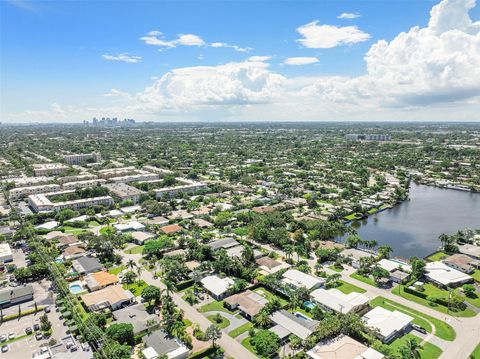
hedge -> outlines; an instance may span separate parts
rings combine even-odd
[[[183,282],[178,282],[175,286],[178,291],[180,291],[187,288],[191,287],[194,283],[194,280],[192,279],[188,279],[190,280],[181,281]]]
[[[32,309],[26,311],[22,311],[20,315],[18,313],[16,314],[5,316],[3,318],[3,322],[15,319],[21,317],[31,314],[39,312],[44,310],[44,307],[42,306],[38,306],[37,309],[38,310]]]

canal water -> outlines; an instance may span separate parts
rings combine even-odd
[[[395,207],[376,214],[363,221],[353,223],[359,234],[363,239],[376,240],[381,245],[390,245],[393,249],[393,255],[405,258],[416,256],[421,258],[437,250],[440,246],[439,235],[443,233],[452,234],[464,228],[480,228],[480,194],[449,189],[445,189],[412,183],[410,189],[410,200],[405,201]]]

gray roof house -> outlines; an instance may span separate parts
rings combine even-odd
[[[113,315],[116,320],[121,323],[128,323],[133,325],[133,329],[135,336],[147,330],[149,326],[149,321],[156,322],[156,325],[150,325],[150,328],[156,328],[160,324],[160,320],[158,316],[154,314],[149,314],[145,309],[144,304],[140,303],[135,305],[124,308],[113,312]]]
[[[145,345],[145,349],[142,352],[146,359],[156,359],[160,358],[164,355],[167,355],[169,359],[184,359],[188,357],[190,350],[181,342],[177,338],[169,336],[168,334],[160,330],[158,330],[143,337],[143,341]]]
[[[287,330],[290,334],[294,334],[304,340],[313,333],[320,322],[303,316],[298,316],[287,311],[282,309],[273,313],[271,317],[272,322],[276,324],[276,326],[280,326]]]
[[[79,273],[80,274],[86,274],[96,272],[101,270],[103,266],[102,265],[99,260],[95,257],[85,256],[86,257],[81,257],[76,259],[72,261],[72,265],[75,271]]]
[[[213,241],[207,244],[210,248],[214,251],[218,250],[222,248],[226,249],[240,245],[239,241],[238,243],[234,238],[223,238],[225,239],[221,239]]]

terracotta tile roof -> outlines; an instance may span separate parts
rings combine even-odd
[[[166,234],[176,233],[177,232],[183,230],[181,229],[183,228],[176,224],[171,224],[173,225],[169,225],[162,227],[161,226],[161,230]]]

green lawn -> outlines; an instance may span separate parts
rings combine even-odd
[[[375,287],[378,287],[374,280],[372,278],[363,276],[355,272],[356,273],[351,274],[350,277],[358,280]]]
[[[122,271],[125,269],[126,269],[126,267],[122,265],[123,266],[113,267],[108,270],[108,273],[112,274],[117,275]]]
[[[423,349],[419,350],[421,359],[436,359],[442,354],[442,350],[436,346],[432,344],[427,342],[422,345]],[[399,355],[399,348],[404,345],[408,338],[412,338],[416,339],[418,343],[421,343],[422,339],[413,335],[409,333],[399,338],[392,342],[389,346],[392,350],[397,352]]]
[[[221,311],[232,314],[234,313],[232,312],[223,306],[223,301],[214,301],[212,302],[207,304],[198,309],[200,310],[199,311],[203,313],[211,311]]]
[[[474,278],[474,280],[480,282],[480,270],[478,269],[476,270],[471,274],[472,278]]]
[[[253,324],[250,322],[248,322],[237,328],[228,333],[229,335],[230,336],[234,338],[240,335],[249,330],[253,327]]]
[[[106,226],[102,228],[99,231],[100,234],[106,234],[110,231],[114,232],[115,231],[114,227],[110,226]]]
[[[220,328],[222,329],[227,327],[230,325],[230,321],[223,316],[221,316],[221,322],[217,322],[216,319],[217,315],[215,314],[216,315],[211,315],[207,317],[209,320]]]
[[[475,359],[480,359],[480,342],[476,347],[474,351],[471,353],[470,358]]]
[[[91,221],[87,224],[91,227],[95,227],[99,226],[99,223],[96,221]]]
[[[431,308],[443,313],[453,315],[451,316],[466,317],[474,317],[476,314],[472,309],[467,307],[464,311],[454,311],[450,310],[445,306],[438,304],[431,305],[428,300],[422,298],[404,291],[404,285],[400,285],[392,290],[392,293],[396,295]],[[426,291],[423,293],[427,293],[427,295],[434,295],[439,296],[445,291],[435,287],[436,289],[430,288],[435,286],[430,284],[426,284]]]
[[[433,254],[426,258],[427,261],[435,262],[436,261],[440,261],[449,255],[441,251],[440,251]]]
[[[429,323],[425,319],[429,321],[435,326],[436,330],[436,336],[442,339],[449,341],[453,341],[456,336],[454,329],[448,324],[440,320],[419,312],[403,305],[380,296],[375,298],[370,302],[370,306],[374,307],[381,306],[386,309],[391,311],[398,310],[402,312],[415,318],[413,322],[421,326],[427,330],[427,332],[431,333],[432,329]]]
[[[274,297],[278,298],[280,302],[282,307],[283,307],[288,304],[288,301],[276,295],[264,287],[259,287],[255,289],[254,288],[254,292],[261,295],[269,301]]]
[[[132,292],[135,296],[140,296],[144,288],[148,286],[148,284],[142,280],[138,281],[135,281],[135,283],[129,284],[123,284],[123,288],[126,289],[127,289]]]
[[[250,344],[251,339],[252,338],[248,337],[244,339],[243,339],[241,343],[241,344],[251,352],[256,355],[257,355],[255,350],[251,343]]]
[[[358,287],[352,284],[348,283],[344,281],[340,281],[341,285],[335,288],[346,294],[349,294],[353,292],[364,293],[367,291],[362,288]]]
[[[65,233],[69,233],[77,235],[86,231],[85,229],[72,227],[68,226],[64,226]]]
[[[339,272],[339,273],[343,271],[343,268],[338,268],[334,266],[336,265],[332,265],[328,267],[330,269],[334,271]]]
[[[133,246],[135,247],[131,247],[131,248],[124,251],[127,254],[141,254],[143,251],[144,246]]]

